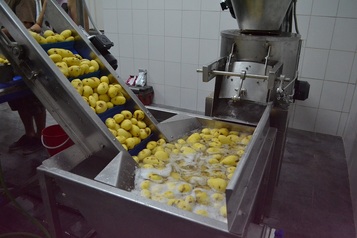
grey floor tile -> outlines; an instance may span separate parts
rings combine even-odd
[[[356,234],[354,225],[347,166],[342,141],[340,137],[331,136],[315,133],[302,131],[293,129],[289,129],[281,171],[279,183],[274,192],[272,207],[270,216],[265,219],[266,224],[284,231],[284,238],[307,238],[314,237],[328,238],[332,237],[351,238],[355,238]]]

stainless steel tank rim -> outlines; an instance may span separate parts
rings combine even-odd
[[[160,202],[142,197],[140,194],[134,193],[130,191],[126,191],[99,181],[89,179],[82,176],[71,173],[71,172],[52,167],[49,168],[42,165],[37,169],[50,176],[53,175],[58,179],[68,180],[74,183],[81,184],[104,193],[108,193],[110,194],[135,203],[152,208],[156,210],[180,217],[187,220],[207,226],[226,232],[228,232],[228,223],[215,219],[202,216],[189,211],[182,210],[173,206],[166,205]],[[62,195],[67,196],[65,193]]]
[[[282,32],[281,34],[273,35],[259,35],[247,34],[243,33],[239,30],[233,29],[227,29],[229,30],[225,30],[221,31],[221,36],[225,36],[225,38],[237,38],[238,35],[240,39],[241,38],[249,40],[253,40],[258,41],[256,40],[265,41],[279,41],[279,39],[284,38],[284,41],[295,41],[294,37],[295,38],[299,38],[301,37],[300,34],[294,33],[290,33]]]

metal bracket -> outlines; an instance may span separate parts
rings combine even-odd
[[[221,70],[225,69],[226,61],[227,61],[227,57],[223,57],[216,60],[207,65],[203,65],[202,68],[203,69],[197,69],[197,72],[202,72],[202,81],[204,82],[208,82],[215,77],[216,77],[216,74],[212,73],[213,71],[217,70]]]
[[[28,62],[31,62],[27,59],[26,54],[26,52],[23,46],[18,44],[17,42],[11,41],[7,35],[2,31],[0,31],[0,39],[2,47],[0,48],[4,50],[3,54],[4,53],[6,57],[11,63],[14,66],[18,65],[18,70],[22,72],[27,79],[31,80],[35,80],[37,77],[39,73],[36,71],[32,69],[34,68],[30,66]]]
[[[241,99],[241,97],[245,92],[246,94],[246,90],[245,90],[241,87],[243,87],[244,80],[246,79],[246,71],[244,70],[243,69],[241,75],[242,73],[241,82],[239,88],[240,89],[236,89],[234,90],[238,93],[232,97],[232,100],[235,102]]]

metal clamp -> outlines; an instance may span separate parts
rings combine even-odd
[[[283,85],[284,80],[285,82],[285,75],[280,75],[280,77],[278,79],[280,80],[279,87],[277,89],[277,93],[280,94],[284,92]]]
[[[242,73],[241,81],[240,85],[238,89],[236,89],[234,90],[238,93],[232,97],[232,100],[235,102],[239,100],[240,100],[242,95],[245,94],[245,90],[243,89],[243,85],[244,81],[246,78],[246,71],[244,70],[243,69],[241,75]]]

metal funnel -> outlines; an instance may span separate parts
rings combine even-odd
[[[278,31],[281,25],[292,0],[230,0],[239,26],[240,30],[245,31]]]

